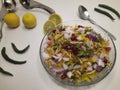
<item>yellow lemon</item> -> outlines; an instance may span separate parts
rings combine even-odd
[[[4,20],[8,27],[13,28],[15,28],[19,26],[20,24],[20,20],[18,15],[14,13],[9,13],[4,16]]]
[[[62,23],[62,19],[60,15],[55,13],[56,14],[52,14],[49,18],[49,20],[53,21],[57,26],[59,24]]]
[[[24,24],[26,28],[34,28],[36,25],[37,21],[35,15],[34,15],[31,13],[28,13],[24,14],[22,19],[23,23]]]
[[[53,21],[49,20],[47,21],[46,21],[43,27],[44,31],[45,34],[50,31],[52,31],[55,27],[56,25]]]
[[[53,14],[51,14],[49,18],[45,23],[43,27],[45,35],[48,31],[49,32],[52,31],[57,25],[62,23],[62,19],[60,15],[55,13]]]

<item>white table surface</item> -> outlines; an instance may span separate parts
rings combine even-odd
[[[94,8],[99,6],[97,4],[104,3],[113,7],[120,12],[120,0],[37,0],[37,1],[47,5],[54,9],[58,14],[60,14],[63,19],[63,21],[73,20],[77,20],[79,19],[78,14],[78,7],[80,4],[86,6],[88,9],[92,19],[93,19],[99,24],[115,35],[117,39],[118,40],[114,41],[116,46],[117,52],[117,56],[116,63],[112,71],[111,72],[105,79],[94,85],[83,87],[77,87],[65,86],[56,84],[50,77],[43,67],[40,60],[39,53],[39,49],[41,41],[44,35],[43,32],[43,25],[48,18],[49,14],[43,10],[39,9],[36,9],[28,11],[21,6],[18,0],[16,0],[17,2],[17,11],[16,13],[20,16],[21,22],[20,26],[18,28],[10,30],[4,23],[3,34],[3,38],[0,44],[0,49],[1,51],[2,47],[6,47],[7,51],[10,57],[15,59],[22,60],[27,60],[27,63],[22,65],[14,65],[5,61],[1,54],[0,55],[0,66],[12,73],[14,74],[14,77],[6,76],[0,73],[0,90],[120,90],[120,59],[120,31],[120,19],[119,19],[112,13],[116,20],[113,22],[107,17],[94,11]],[[37,18],[37,27],[31,30],[25,29],[22,22],[22,17],[25,12],[31,12],[35,14]],[[17,54],[12,50],[11,46],[11,42],[15,43],[18,47],[22,49],[23,48],[29,44],[30,44],[30,48],[26,53],[21,55]]]

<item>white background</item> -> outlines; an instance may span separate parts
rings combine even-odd
[[[20,4],[18,0],[16,0],[17,2],[17,11],[16,13],[20,16],[21,22],[20,26],[18,28],[14,29],[9,29],[4,23],[3,32],[3,38],[0,44],[0,49],[1,51],[2,47],[6,47],[6,51],[12,59],[13,58],[19,60],[27,60],[27,63],[22,65],[14,65],[5,61],[1,54],[0,55],[0,67],[1,67],[10,72],[14,74],[14,77],[6,76],[0,73],[0,90],[120,90],[120,84],[119,86],[120,78],[120,51],[120,19],[119,19],[112,13],[111,13],[115,18],[116,19],[114,22],[104,15],[98,13],[94,11],[94,8],[99,6],[97,5],[103,3],[113,7],[120,12],[120,0],[37,0],[37,1],[49,6],[55,10],[58,14],[60,14],[63,19],[63,21],[74,20],[79,20],[78,13],[78,7],[80,4],[86,6],[89,11],[90,14],[92,19],[93,19],[100,25],[107,29],[107,30],[115,35],[117,39],[115,42],[116,47],[117,51],[117,56],[116,63],[111,73],[103,80],[95,85],[83,87],[74,87],[62,85],[60,85],[56,83],[50,77],[43,67],[40,60],[39,53],[39,49],[41,41],[44,35],[43,32],[43,24],[44,24],[47,19],[48,21],[49,14],[45,11],[40,9],[28,10],[24,9]],[[22,22],[22,16],[27,12],[31,12],[35,14],[37,18],[37,27],[33,29],[29,30],[24,28],[24,26]],[[25,47],[29,44],[30,44],[30,48],[26,53],[21,55],[17,54],[13,51],[11,46],[11,42],[15,43],[17,47],[21,49]]]

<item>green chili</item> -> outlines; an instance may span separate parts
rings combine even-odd
[[[13,76],[13,74],[9,73],[11,72],[5,71],[1,66],[0,68],[0,72],[6,75]]]
[[[29,49],[30,45],[29,45],[23,49],[21,50],[18,49],[14,43],[11,43],[12,47],[15,52],[20,54],[24,53]]]
[[[27,62],[25,61],[17,61],[10,58],[6,53],[6,49],[7,48],[3,47],[1,53],[4,59],[9,62],[15,64],[23,64]]]
[[[107,5],[103,4],[99,4],[98,6],[109,10],[115,14],[119,19],[120,17],[120,13],[118,11],[111,7]]]
[[[111,20],[115,20],[112,15],[111,15],[107,12],[103,10],[96,8],[94,8],[95,11],[105,15],[109,17]]]

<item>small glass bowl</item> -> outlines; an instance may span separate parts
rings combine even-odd
[[[46,40],[50,34],[50,32],[46,34],[43,38],[41,43],[39,52],[41,61],[43,66],[50,76],[51,76],[56,80],[63,84],[73,86],[86,86],[90,85],[95,84],[103,79],[110,73],[114,66],[116,61],[116,49],[115,45],[113,41],[108,35],[108,34],[99,28],[92,24],[87,21],[81,20],[71,20],[73,21],[68,21],[64,22],[60,25],[58,27],[62,25],[68,25],[73,26],[78,25],[89,26],[93,28],[95,32],[99,33],[104,39],[109,40],[110,45],[109,45],[111,48],[110,55],[109,53],[110,60],[110,64],[109,68],[105,68],[102,70],[100,75],[95,76],[95,78],[90,82],[82,81],[84,82],[78,83],[73,81],[73,82],[66,80],[64,80],[54,74],[45,63],[45,58],[43,56],[44,48],[44,44]]]

